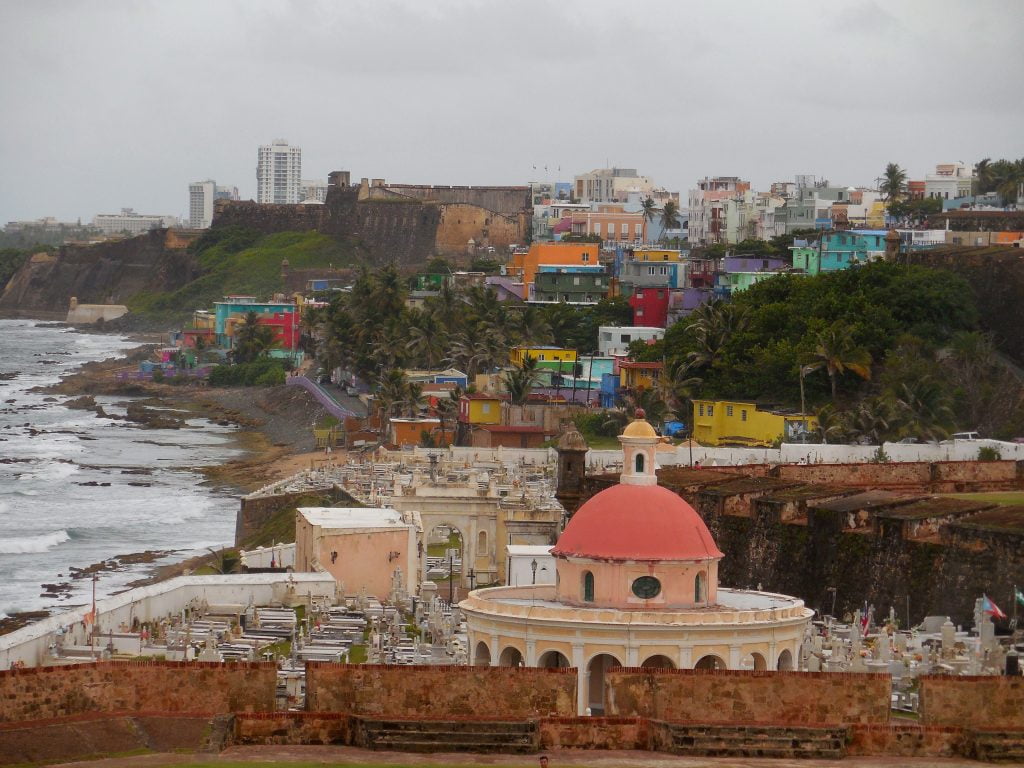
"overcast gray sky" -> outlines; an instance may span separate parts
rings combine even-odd
[[[332,169],[408,183],[521,184],[537,178],[560,181],[607,163],[635,168],[667,187],[686,191],[702,175],[740,175],[759,186],[809,172],[846,184],[870,184],[889,160],[898,162],[919,178],[938,162],[1024,156],[1024,1],[1008,0],[694,2],[468,1],[273,2],[258,0],[179,0],[162,2],[3,0],[0,4],[0,222],[51,215],[71,219],[132,207],[146,213],[186,214],[188,182],[208,178],[239,187],[244,199],[254,196],[257,146],[280,136],[303,148],[303,177],[322,178]]]

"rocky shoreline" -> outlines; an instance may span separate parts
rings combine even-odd
[[[68,407],[94,411],[98,416],[113,417],[94,401],[96,396],[120,395],[133,398],[122,418],[142,428],[176,429],[187,418],[203,418],[223,425],[234,424],[241,428],[234,435],[235,445],[243,450],[242,456],[216,465],[188,467],[206,478],[205,483],[242,495],[295,472],[314,448],[310,425],[322,415],[320,406],[299,387],[249,388],[211,388],[200,382],[177,385],[140,380],[118,380],[118,372],[136,370],[139,362],[149,358],[155,345],[153,337],[134,337],[144,343],[120,356],[87,363],[55,384],[34,390],[50,395]],[[175,556],[175,549],[122,554],[81,568],[70,566],[64,581],[41,585],[43,596],[58,597],[70,591],[73,580],[91,577],[94,573],[117,570],[141,563],[155,564],[148,574],[129,584],[129,588],[151,584],[196,570],[215,558],[211,554],[159,565],[155,562]],[[51,614],[47,611],[33,611],[0,618],[0,634],[5,634]]]

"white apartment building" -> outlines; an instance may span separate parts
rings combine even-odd
[[[257,181],[257,202],[268,204],[296,204],[302,201],[301,194],[301,147],[291,146],[283,139],[275,139],[271,145],[261,145],[258,150]]]
[[[309,202],[313,201],[322,203],[326,201],[328,186],[327,182],[322,180],[301,180],[300,187],[299,202]]]
[[[153,229],[176,227],[180,226],[180,220],[177,216],[137,214],[132,208],[123,208],[120,214],[97,214],[92,221],[92,226],[100,230],[106,235],[125,233],[132,235],[138,235]]]
[[[935,174],[927,174],[925,178],[925,197],[947,200],[968,196],[972,194],[973,168],[962,162],[936,164]]]
[[[688,199],[688,240],[693,245],[708,245],[726,241],[726,201],[737,198],[742,198],[751,186],[750,182],[742,180],[738,177],[706,177],[698,181],[697,188],[689,190]]]
[[[651,192],[654,186],[649,177],[638,176],[636,169],[614,168],[597,169],[574,177],[574,196],[578,202],[586,203],[601,202],[625,202],[630,192],[639,192],[645,196]]]
[[[192,228],[207,228],[211,226],[215,200],[221,199],[238,200],[239,196],[237,187],[218,186],[213,180],[208,180],[189,183],[189,211],[188,226]]]
[[[629,326],[600,326],[598,338],[599,355],[603,357],[628,354],[630,344],[635,341],[641,340],[645,341],[662,339],[666,329],[659,327]]]

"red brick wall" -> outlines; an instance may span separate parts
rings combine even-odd
[[[555,669],[488,667],[432,666],[335,665],[323,663],[308,663],[306,669],[307,710],[313,712],[341,712],[361,716],[425,718],[469,717],[513,719],[554,715],[574,715],[576,711],[576,669]]]
[[[227,664],[186,662],[102,662],[93,664],[33,668],[0,672],[0,722],[56,718],[83,713],[154,711],[158,712],[221,713],[271,710],[275,708],[276,669],[274,664],[254,663]]]
[[[930,464],[922,462],[895,462],[882,464],[814,464],[802,465],[784,464],[777,468],[778,478],[800,482],[842,486],[847,487],[926,486],[931,480]]]
[[[850,730],[850,740],[847,745],[846,756],[861,756],[884,755],[888,757],[952,757],[965,754],[965,738],[962,729],[951,727],[931,727],[915,725],[894,725],[855,725]]]
[[[232,742],[238,744],[352,744],[352,724],[350,716],[338,713],[292,712],[267,712],[263,713],[240,713],[235,718],[235,726]]]
[[[540,742],[543,749],[560,749],[651,750],[651,721],[644,718],[622,718],[600,717],[568,718],[557,717],[539,720]]]
[[[938,726],[953,726],[968,728],[1024,730],[1024,677],[1009,678],[992,676],[968,677],[924,676],[920,680],[920,711],[922,724]]]
[[[827,673],[667,670],[632,669],[610,670],[606,675],[611,715],[708,724],[725,723],[759,723],[781,725],[838,725],[887,723],[889,718],[890,680],[889,675]]]

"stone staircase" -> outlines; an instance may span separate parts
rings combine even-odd
[[[721,757],[806,758],[839,759],[844,757],[848,731],[841,727],[732,726],[667,723],[669,742],[667,751],[681,755]]]
[[[970,734],[969,744],[970,756],[978,760],[993,762],[1009,762],[1024,764],[1024,731],[975,731]]]
[[[378,720],[361,718],[356,727],[356,743],[368,749],[414,752],[450,752],[531,754],[539,751],[539,734],[536,723],[527,721],[462,721]]]

